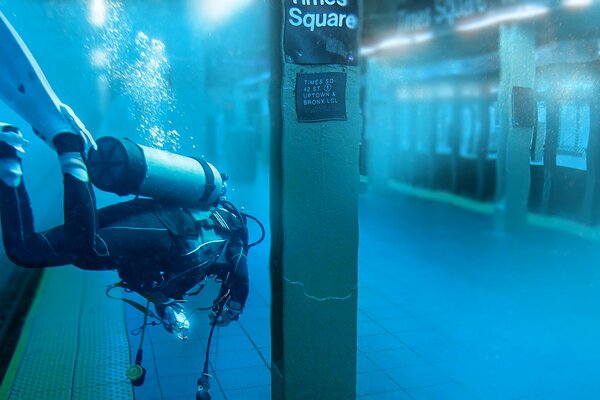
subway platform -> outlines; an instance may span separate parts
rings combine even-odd
[[[494,231],[492,215],[398,193],[382,195],[362,194],[360,200],[359,289],[357,375],[357,398],[362,400],[447,399],[511,400],[600,399],[600,269],[600,243],[574,234],[534,227],[518,234],[506,235]],[[141,324],[142,314],[121,302],[104,297],[105,286],[118,279],[112,272],[85,272],[70,267],[47,270],[30,312],[21,339],[0,393],[0,399],[93,399],[190,400],[195,397],[196,381],[201,373],[209,325],[205,310],[192,314],[192,333],[187,341],[180,340],[158,327],[150,327],[145,338],[143,366],[148,370],[144,386],[133,389],[123,373],[135,356],[141,335],[133,335]],[[268,241],[250,254],[251,292],[245,313],[240,321],[218,331],[211,350],[212,386],[214,400],[270,399],[270,357]],[[210,303],[217,286],[209,286],[187,308],[203,307]],[[268,211],[263,202],[258,217],[267,222]]]

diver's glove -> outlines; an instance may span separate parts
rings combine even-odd
[[[17,187],[21,182],[23,171],[22,173],[21,157],[25,152],[25,148],[28,142],[23,136],[17,127],[12,125],[0,122],[0,180],[10,187]]]
[[[233,321],[238,321],[239,317],[243,310],[241,304],[235,301],[230,300],[224,305],[221,313],[217,319],[218,310],[213,309],[209,315],[210,323],[222,327],[227,326]]]

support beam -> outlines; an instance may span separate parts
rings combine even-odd
[[[354,399],[356,394],[356,350],[359,160],[359,148],[362,119],[359,105],[360,67],[351,65],[325,64],[298,64],[283,56],[282,26],[286,23],[284,10],[287,0],[273,2],[273,30],[276,38],[274,46],[271,100],[272,119],[271,216],[272,250],[271,257],[272,300],[272,398],[277,400],[310,399]],[[344,101],[338,85],[335,98],[345,103],[347,120],[324,120],[312,122],[300,122],[298,92],[303,105],[303,92],[323,83],[309,84],[304,80],[319,79],[323,76],[299,74],[340,74],[331,76],[345,80]],[[314,90],[323,93],[321,87]]]
[[[600,102],[595,96],[590,101],[590,130],[587,154],[587,166],[586,187],[583,206],[583,220],[589,224],[598,224],[598,216],[599,207],[597,206],[600,193]],[[595,87],[599,86],[596,82]]]
[[[495,218],[497,229],[505,231],[511,231],[518,230],[526,224],[526,219],[531,179],[530,166],[530,151],[533,132],[533,126],[516,126],[513,111],[513,91],[514,87],[527,88],[533,88],[535,77],[535,28],[530,25],[510,24],[500,27],[500,81],[498,97],[498,110],[500,118],[500,129],[497,168],[497,198]],[[517,109],[523,108],[519,105]]]

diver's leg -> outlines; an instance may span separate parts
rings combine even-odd
[[[19,153],[23,153],[22,136],[16,127],[0,123],[0,212],[4,247],[8,257],[14,263],[25,267],[38,268],[49,266],[64,265],[69,263],[68,255],[64,250],[62,235],[52,234],[36,233],[34,229],[34,221],[29,199],[22,177],[22,168]]]
[[[65,236],[69,247],[73,254],[75,260],[88,260],[109,255],[105,241],[98,235],[95,196],[88,175],[83,155],[84,143],[80,136],[69,133],[64,133],[57,136],[53,142],[59,158],[64,184],[64,202]]]
[[[159,263],[153,259],[170,253],[173,247],[169,232],[153,213],[148,211],[139,213],[132,209],[132,214],[127,215],[127,204],[115,205],[103,210],[103,220],[112,220],[110,224],[100,227],[94,192],[88,177],[87,168],[83,157],[84,143],[81,137],[70,133],[57,135],[53,143],[58,154],[64,182],[64,197],[65,235],[68,246],[74,258],[74,263],[79,267],[87,269],[119,269],[128,268],[124,260],[136,260],[148,259],[149,268],[158,268]]]
[[[21,266],[31,268],[40,268],[70,264],[70,258],[64,245],[64,236],[51,234],[61,228],[45,233],[35,233],[33,218],[27,191],[22,180],[18,187],[11,187],[0,181],[0,210],[4,248],[9,259],[14,263]]]

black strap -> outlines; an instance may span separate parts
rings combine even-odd
[[[206,181],[204,187],[205,185],[205,191],[204,189],[203,194],[200,199],[200,204],[205,204],[210,196],[211,196],[216,187],[215,182],[215,177],[213,172],[209,165],[205,160],[201,159],[195,158],[196,162],[197,160],[203,169]]]

